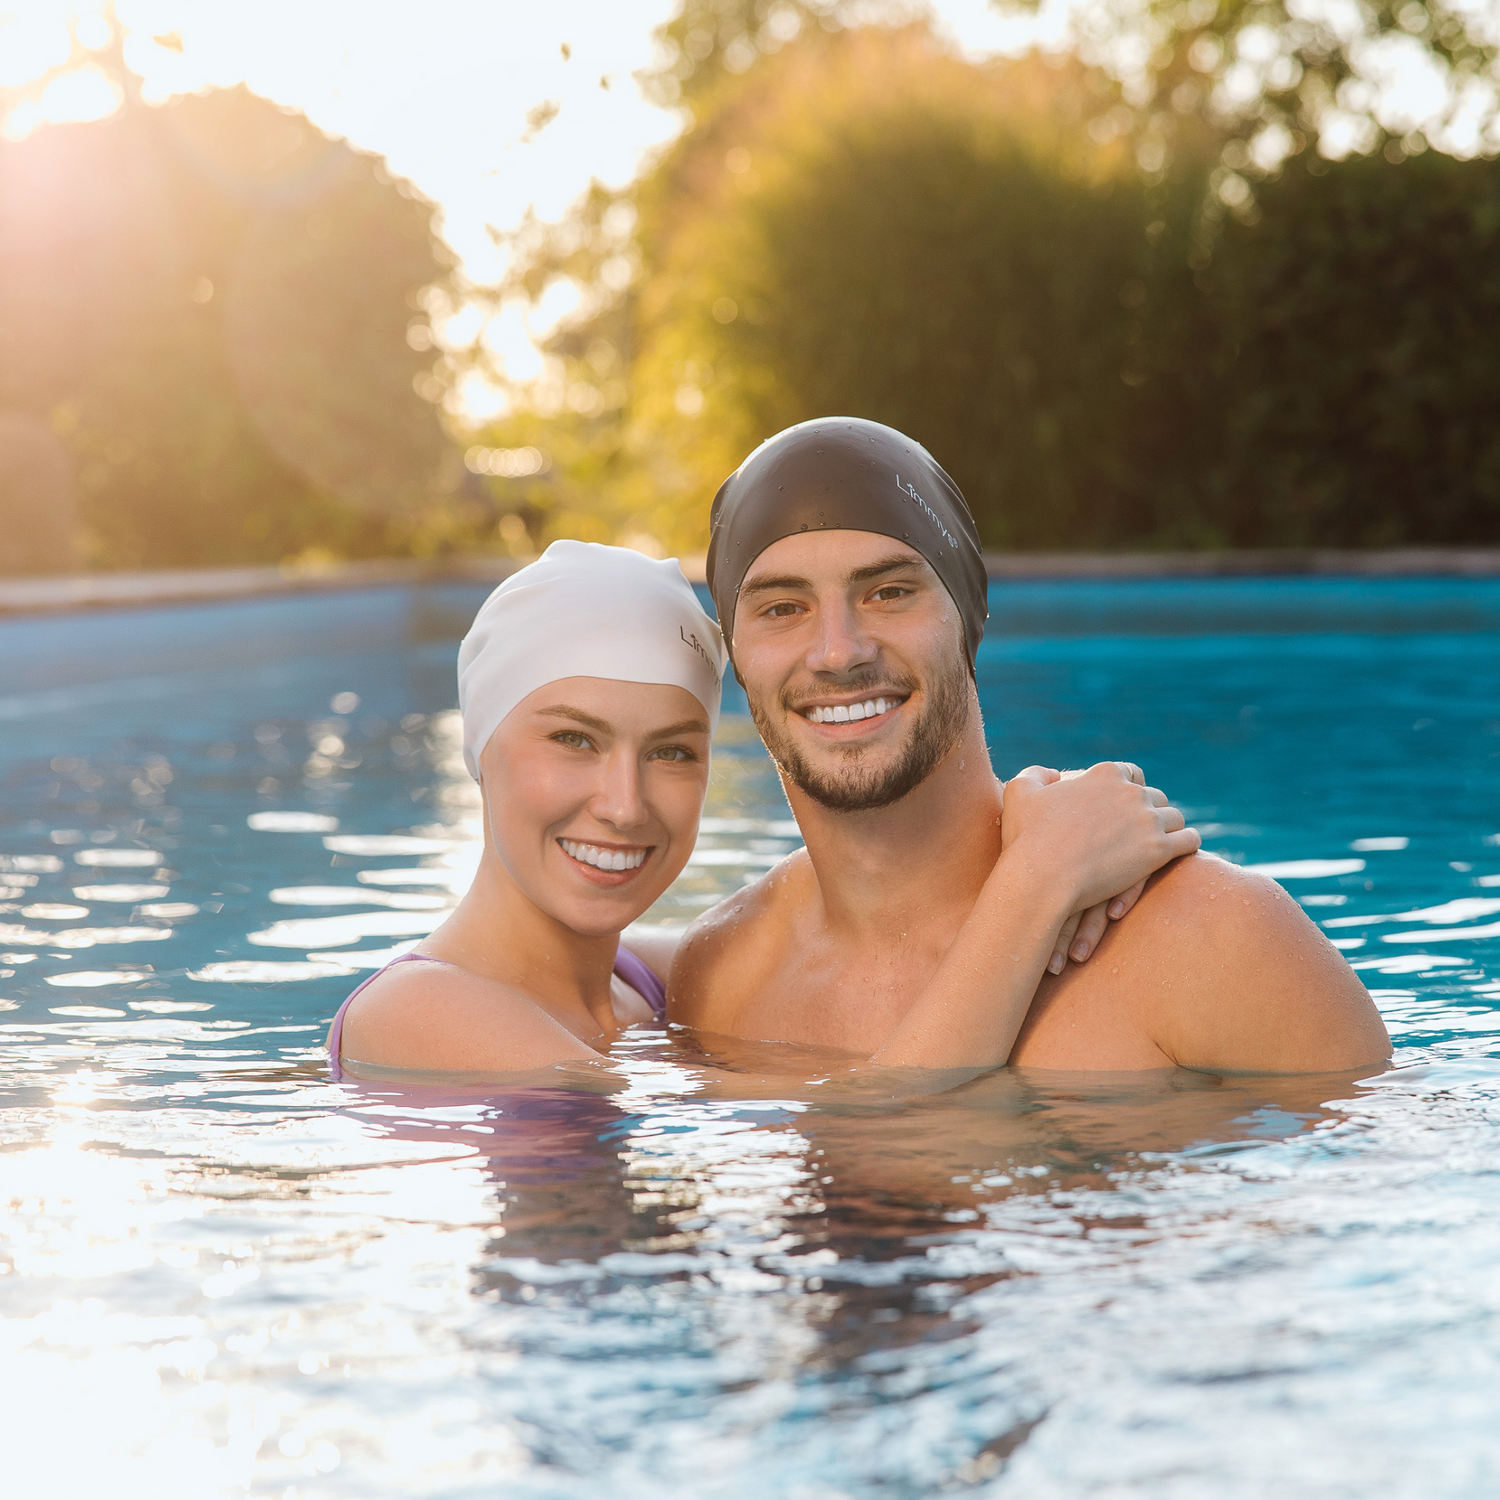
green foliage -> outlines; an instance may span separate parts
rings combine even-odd
[[[701,550],[713,490],[757,442],[796,420],[843,412],[887,421],[925,442],[964,488],[990,546],[1045,549],[1493,542],[1500,515],[1500,368],[1492,347],[1500,304],[1500,165],[1438,157],[1297,160],[1227,215],[1214,192],[1223,137],[1200,125],[1161,170],[1142,172],[1131,140],[1087,128],[1116,106],[1107,79],[1065,58],[975,68],[941,52],[921,28],[830,33],[819,27],[735,81],[722,74],[687,132],[635,187],[637,275],[623,296],[605,295],[579,229],[567,270],[590,286],[584,313],[556,341],[574,380],[588,380],[585,353],[604,340],[617,355],[629,401],[595,418],[594,512],[642,527],[679,551]]]
[[[408,324],[420,324],[421,289],[447,276],[447,256],[431,231],[431,206],[386,175],[377,160],[323,136],[299,117],[237,88],[180,99],[158,109],[133,103],[106,122],[43,128],[21,142],[0,144],[0,410],[28,423],[8,504],[56,492],[59,462],[69,474],[85,527],[83,553],[62,543],[43,557],[0,552],[0,569],[73,565],[162,566],[277,560],[307,551],[356,556],[433,546],[455,525],[441,464],[454,462],[432,404],[412,387],[432,379],[431,360],[408,342]]]
[[[1081,55],[1104,64],[1121,83],[1127,104],[1121,123],[1141,143],[1144,168],[1172,149],[1185,121],[1207,118],[1234,137],[1250,141],[1266,167],[1318,140],[1335,121],[1347,147],[1375,150],[1389,137],[1393,156],[1406,144],[1414,153],[1426,147],[1420,126],[1470,155],[1481,149],[1487,131],[1491,150],[1500,146],[1495,82],[1500,53],[1500,20],[1494,8],[1456,0],[1362,0],[1358,6],[1310,6],[1291,0],[1085,0],[1074,14],[1074,41]],[[1383,100],[1375,76],[1401,54],[1408,65],[1413,53],[1425,56],[1441,97],[1422,100],[1420,119],[1404,118],[1412,103]],[[1033,0],[991,0],[1000,9],[1030,9]]]
[[[1220,339],[1223,457],[1211,475],[1217,515],[1227,539],[1246,543],[1267,535],[1292,545],[1494,542],[1500,535],[1500,161],[1463,162],[1429,153],[1395,166],[1378,157],[1351,159],[1315,176],[1299,162],[1260,192],[1258,223],[1228,223],[1204,287]]]

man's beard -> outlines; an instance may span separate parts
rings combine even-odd
[[[799,789],[826,809],[841,812],[876,810],[896,803],[926,779],[958,741],[968,722],[967,668],[960,658],[934,680],[923,711],[895,760],[881,768],[862,767],[863,749],[833,747],[832,753],[844,759],[847,770],[828,774],[809,764],[789,737],[751,699],[750,710],[759,733],[782,773]],[[856,673],[838,685],[839,693],[895,689],[909,695],[916,683],[892,678],[889,674]],[[781,706],[788,715],[796,711],[784,695]]]

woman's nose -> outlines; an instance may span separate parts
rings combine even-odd
[[[639,763],[634,753],[615,749],[602,761],[600,785],[590,807],[596,817],[622,830],[639,826],[646,818]]]

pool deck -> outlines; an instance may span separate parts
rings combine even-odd
[[[265,567],[41,576],[0,580],[0,615],[7,615],[241,599],[255,596],[338,591],[445,582],[498,583],[529,559],[477,556],[422,560],[399,559],[305,567]],[[985,553],[985,564],[992,579],[1142,579],[1276,576],[1461,577],[1500,576],[1500,548],[1412,548],[1380,550],[1268,550],[1132,553]],[[683,559],[684,572],[695,582],[704,581],[703,557]]]

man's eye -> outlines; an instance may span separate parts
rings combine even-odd
[[[907,595],[910,591],[906,586],[894,584],[888,584],[877,589],[872,597],[877,601],[886,602],[893,601]]]
[[[781,601],[770,606],[765,612],[768,617],[781,618],[790,616],[798,612],[801,606],[792,601]]]
[[[697,755],[687,747],[678,745],[660,747],[649,755],[648,759],[682,763],[693,762],[698,759]]]
[[[583,733],[576,731],[561,731],[550,737],[556,742],[569,748],[580,749],[593,749],[593,742]]]

